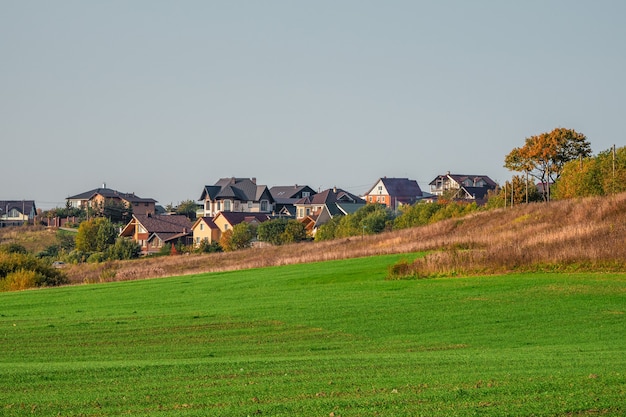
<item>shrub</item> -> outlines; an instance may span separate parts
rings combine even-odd
[[[139,244],[131,239],[121,237],[116,240],[114,245],[110,246],[107,251],[108,259],[113,259],[122,260],[135,259],[139,257],[141,252],[141,248]]]
[[[209,244],[208,239],[203,239],[200,243],[200,244],[195,250],[195,252],[202,253],[211,253],[222,252],[223,250],[219,243],[215,241],[210,243]]]
[[[0,252],[9,254],[14,253],[27,254],[28,250],[23,246],[17,243],[8,243],[10,244],[0,245]]]
[[[17,271],[9,273],[3,280],[0,280],[0,291],[17,291],[37,287],[37,280],[41,281],[41,278],[38,279],[38,275],[36,271],[22,269]]]
[[[54,268],[47,262],[37,258],[32,254],[10,253],[12,254],[0,253],[0,279],[3,283],[2,288],[20,288],[30,286],[55,286],[67,283],[67,278],[62,272]]]
[[[394,264],[389,267],[388,271],[387,280],[393,280],[404,279],[410,277],[414,277],[415,275],[413,271],[413,267],[411,265],[408,261],[403,259]]]

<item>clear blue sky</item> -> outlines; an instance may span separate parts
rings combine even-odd
[[[307,184],[316,189],[335,186],[363,194],[381,176],[416,179],[424,190],[439,173],[485,174],[502,183],[514,174],[502,168],[504,156],[528,137],[563,126],[586,134],[595,153],[624,144],[626,84],[626,1],[527,0],[523,1],[340,1],[28,1],[0,0],[0,199],[34,199],[40,208],[63,206],[65,197],[102,186],[156,199],[163,205],[200,197],[203,186],[229,176],[256,177],[261,185]]]

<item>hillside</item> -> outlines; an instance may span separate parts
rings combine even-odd
[[[626,246],[624,238],[626,229],[626,192],[615,196],[558,201],[547,204],[539,203],[477,213],[461,219],[453,219],[426,226],[369,236],[316,243],[302,243],[289,246],[257,248],[236,252],[200,255],[189,255],[70,266],[65,270],[73,283],[129,280],[206,272],[232,270],[360,257],[383,254],[435,251],[416,264],[419,275],[443,275],[484,274],[537,269],[548,270],[626,270]]]

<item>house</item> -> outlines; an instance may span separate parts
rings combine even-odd
[[[25,223],[34,223],[35,217],[37,213],[36,205],[34,200],[0,200],[0,227],[21,225]]]
[[[406,178],[390,178],[384,177],[379,179],[369,191],[363,195],[365,199],[368,203],[376,203],[383,204],[395,211],[400,205],[407,204],[413,204],[418,201],[424,196],[417,182],[417,181]]]
[[[192,231],[193,241],[195,246],[199,246],[203,239],[209,243],[215,242],[219,242],[221,236],[221,232],[217,225],[214,223],[213,218],[209,217],[198,217],[192,226]]]
[[[274,211],[278,216],[296,218],[296,209],[294,203],[302,198],[311,196],[316,194],[315,190],[308,186],[304,185],[296,185],[290,186],[275,186],[270,188],[270,192],[275,202]]]
[[[312,196],[304,197],[294,203],[296,210],[296,219],[304,224],[308,234],[314,236],[318,228],[336,216],[341,216],[353,213],[366,204],[366,201],[359,197],[344,190],[335,188],[325,190]]]
[[[203,201],[204,209],[204,217],[214,217],[220,212],[272,213],[274,206],[274,199],[269,191],[268,187],[264,185],[257,185],[256,178],[232,178],[222,178],[211,186],[205,186],[199,200]]]
[[[141,247],[143,254],[148,254],[160,251],[164,244],[172,244],[181,243],[187,245],[192,243],[192,228],[193,224],[185,215],[169,215],[133,214],[131,220],[121,231],[120,236],[130,238],[137,242]]]
[[[229,212],[221,211],[213,219],[214,223],[220,231],[220,235],[229,230],[232,230],[233,227],[240,223],[245,222],[256,225],[266,221],[271,220],[271,215],[264,213]]]
[[[450,199],[465,201],[474,201],[478,204],[484,204],[489,190],[496,190],[497,184],[486,175],[470,175],[452,174],[449,173],[437,176],[434,180],[429,183],[432,195],[440,196],[447,195]]]
[[[103,211],[106,205],[113,204],[121,205],[132,210],[132,214],[145,215],[149,214],[153,215],[156,214],[156,200],[149,198],[143,198],[139,197],[133,193],[125,193],[112,189],[106,187],[104,183],[102,187],[91,190],[72,196],[66,198],[69,206],[84,209],[90,208],[97,211]]]

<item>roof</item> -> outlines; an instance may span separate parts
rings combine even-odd
[[[207,224],[207,226],[211,229],[219,229],[215,223],[214,222],[212,217],[204,216],[196,219],[192,226],[192,229],[195,229],[200,222]]]
[[[488,192],[488,188],[486,187],[466,187],[464,186],[460,188],[464,190],[470,196],[478,200],[481,200],[485,198]]]
[[[242,178],[230,177],[232,178],[222,178],[216,182],[213,186],[205,186],[199,199],[200,200],[204,200],[208,197],[209,200],[224,199],[237,199],[241,201],[259,201],[267,190],[267,185],[256,185],[256,179]],[[272,195],[268,192],[268,198],[272,199]]]
[[[389,195],[393,197],[417,197],[422,196],[422,191],[418,185],[417,181],[406,178],[392,178],[382,177],[374,185],[366,194],[367,195],[373,192],[375,187],[379,182],[383,183]]]
[[[187,233],[190,231],[193,224],[185,215],[143,215],[133,214],[133,219],[144,227],[148,233],[156,233],[160,235],[162,233],[172,233],[176,234],[181,233]],[[134,221],[132,219],[129,225]]]
[[[328,189],[314,195],[308,197],[304,197],[296,201],[294,204],[301,205],[320,205],[334,203],[338,201],[366,204],[365,200],[353,194],[341,189],[334,188],[332,189]]]
[[[32,212],[36,212],[35,200],[0,200],[0,215],[4,215],[13,209],[15,209],[23,214],[27,214]]]
[[[72,196],[65,198],[68,200],[88,200],[92,199],[95,195],[100,195],[105,198],[118,198],[123,199],[129,202],[152,202],[156,203],[156,200],[149,198],[142,198],[138,196],[133,193],[126,193],[120,192],[116,190],[104,187],[106,188],[98,188],[91,190]]]
[[[315,194],[315,191],[306,185],[300,185],[297,184],[289,186],[277,186],[271,187],[269,191],[276,200],[283,198],[295,198],[299,196],[302,191],[307,191],[311,193],[311,194]]]
[[[479,175],[457,174],[453,174],[447,173],[449,174],[440,175],[430,182],[429,185],[435,185],[437,180],[442,177],[448,177],[460,184],[465,180],[469,178],[475,181],[480,179],[484,180],[487,184],[487,188],[495,188],[497,185],[492,179],[485,175]]]
[[[219,212],[216,217],[221,216],[225,218],[227,222],[233,226],[240,223],[245,222],[243,221],[250,222],[255,221],[260,223],[271,219],[270,215],[263,213],[235,212]]]

